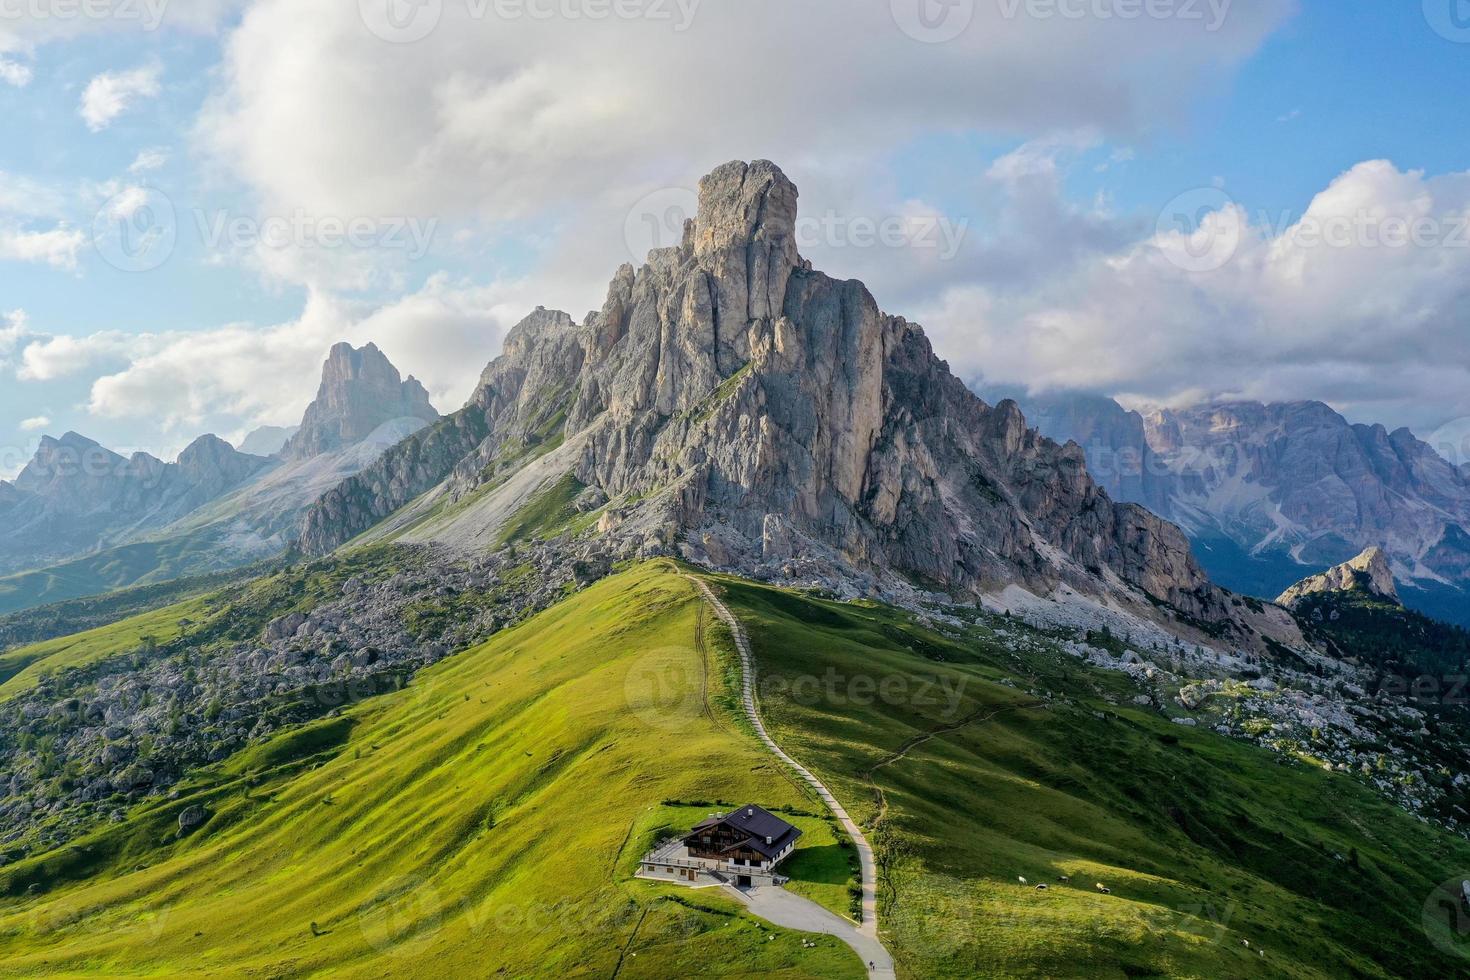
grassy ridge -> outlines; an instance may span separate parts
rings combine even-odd
[[[785,747],[821,775],[872,832],[883,870],[882,923],[904,974],[925,977],[1021,976],[1366,977],[1464,975],[1465,961],[1440,951],[1425,934],[1420,914],[1435,885],[1470,868],[1470,844],[1417,822],[1344,775],[1326,773],[1205,732],[1174,726],[1152,713],[1120,708],[1134,692],[1120,675],[1096,672],[1061,654],[1014,654],[1015,642],[977,626],[963,642],[922,629],[890,610],[814,601],[737,580],[724,580],[727,601],[749,629],[760,669],[766,718]]]
[[[120,622],[75,635],[62,637],[0,653],[0,700],[8,699],[35,686],[43,672],[82,666],[135,649],[150,640],[160,643],[172,642],[186,631],[186,624],[208,619],[215,605],[208,596],[194,599],[127,619]]]
[[[221,562],[219,549],[209,534],[189,534],[155,541],[146,541],[121,546],[45,569],[20,573],[0,578],[0,615],[73,599],[97,595],[132,586],[167,582],[180,577],[247,564],[251,559]]]
[[[628,880],[642,851],[675,822],[661,801],[735,799],[810,809],[810,802],[756,744],[737,736],[714,703],[727,676],[696,643],[707,613],[690,584],[660,568],[646,566],[601,583],[524,625],[423,673],[411,687],[269,742],[196,775],[175,800],[153,804],[75,846],[0,871],[0,975],[380,976],[537,975],[646,977],[740,975],[860,977],[862,970],[850,950],[827,938],[808,950],[797,935],[764,927],[715,895]],[[212,814],[201,830],[179,839],[177,814],[196,803]]]

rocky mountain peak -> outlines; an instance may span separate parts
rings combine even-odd
[[[198,496],[210,498],[242,483],[250,477],[271,465],[268,459],[239,452],[227,442],[213,434],[201,436],[180,453],[176,464],[185,482],[194,489]]]
[[[48,436],[41,437],[36,453],[16,479],[15,484],[18,489],[31,493],[40,493],[57,486],[104,479],[121,474],[129,464],[123,457],[106,449],[94,441],[74,432],[67,432],[59,439]]]
[[[1287,591],[1277,600],[1280,605],[1292,607],[1308,596],[1336,592],[1360,592],[1399,604],[1397,587],[1387,553],[1379,547],[1371,547],[1350,561],[1337,566],[1320,575],[1310,577]]]
[[[540,307],[513,331],[470,404],[447,423],[417,434],[320,500],[303,523],[303,546],[323,552],[374,527],[411,528],[404,539],[473,549],[495,541],[506,520],[551,485],[581,486],[578,502],[598,511],[596,549],[622,555],[678,554],[691,561],[773,580],[803,581],[855,595],[919,587],[973,600],[1019,586],[1037,595],[1081,595],[1121,604],[1144,619],[1179,614],[1191,621],[1232,622],[1243,615],[1202,573],[1182,532],[1138,506],[1114,503],[1088,474],[1083,450],[1040,437],[1011,400],[991,408],[952,374],[917,325],[882,312],[864,284],[818,273],[797,253],[797,188],[773,163],[758,161],[722,165],[700,182],[700,206],[680,245],[653,251],[640,269],[625,265],[613,275],[603,307],[579,324],[564,313]],[[440,518],[428,511],[444,499],[472,501]]]
[[[359,349],[340,342],[332,348],[324,365],[321,384],[316,398],[306,411],[301,427],[281,451],[282,457],[291,460],[307,459],[359,443],[384,424],[402,419],[416,419],[431,423],[440,417],[423,386],[414,378],[403,379],[397,369],[375,345],[370,343]]]

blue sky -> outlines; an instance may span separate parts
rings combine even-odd
[[[409,45],[373,37],[351,2],[294,8],[283,0],[174,0],[156,32],[125,23],[0,23],[0,272],[0,477],[15,470],[39,434],[76,429],[117,447],[170,454],[207,429],[235,438],[257,424],[290,422],[309,399],[320,358],[334,339],[376,340],[402,368],[424,377],[443,409],[457,408],[508,326],[540,302],[580,314],[596,305],[612,270],[650,243],[629,240],[647,200],[684,210],[697,176],[730,156],[776,158],[801,185],[817,265],[867,281],[885,307],[928,324],[938,348],[966,377],[1103,391],[1142,402],[1242,396],[1325,398],[1357,420],[1411,425],[1424,435],[1470,414],[1463,250],[1443,241],[1390,253],[1349,247],[1283,255],[1281,232],[1338,207],[1450,223],[1467,203],[1470,46],[1439,34],[1421,2],[1234,0],[1219,32],[1186,23],[1051,18],[976,0],[966,33],[931,44],[900,31],[902,0],[855,14],[829,0],[792,8],[770,1],[693,0],[687,30],[659,20],[602,24],[562,19],[484,23],[448,0],[439,30]],[[1244,230],[1220,269],[1180,272],[1159,224],[1161,209],[1189,193],[1194,217],[1238,205]],[[137,261],[93,237],[156,224],[171,209],[165,262]],[[910,238],[903,247],[861,247],[849,232],[859,222],[896,222]],[[356,245],[317,241],[322,217],[363,223]],[[955,232],[956,254],[936,254],[922,232],[934,223]],[[260,246],[253,235],[267,219],[286,220],[283,247]]]

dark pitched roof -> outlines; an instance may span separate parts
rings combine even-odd
[[[709,818],[694,827],[694,832],[722,825],[728,826],[746,835],[748,839],[728,849],[750,848],[769,858],[773,858],[803,833],[799,829],[758,806],[746,805],[723,816]]]

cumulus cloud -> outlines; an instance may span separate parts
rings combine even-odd
[[[28,86],[33,78],[32,68],[25,64],[0,55],[0,81],[18,88]]]
[[[424,382],[441,411],[452,411],[464,404],[485,364],[498,353],[503,334],[528,308],[521,283],[485,286],[454,282],[440,275],[416,292],[383,307],[365,308],[322,293],[313,294],[300,319],[267,328],[246,325],[133,339],[137,348],[125,368],[97,379],[92,386],[87,410],[98,417],[160,420],[165,428],[187,428],[210,424],[241,427],[297,423],[318,384],[322,362],[331,344],[344,340],[359,346],[374,341],[405,375],[412,374]],[[101,334],[78,342],[105,348],[111,339]]]
[[[914,136],[973,127],[1007,134],[1092,127],[1105,136],[1134,135],[1181,116],[1194,91],[1248,56],[1294,9],[1278,0],[1237,0],[1218,31],[1196,21],[1010,18],[994,4],[977,5],[973,22],[946,44],[925,43],[900,27],[887,2],[854,4],[846,0],[713,0],[689,6],[694,18],[682,31],[676,3],[618,5],[671,15],[624,18],[496,17],[497,5],[443,3],[436,29],[414,43],[390,44],[370,31],[356,3],[303,6],[294,0],[256,0],[228,38],[220,85],[199,120],[198,137],[215,159],[257,193],[266,214],[298,209],[339,218],[478,218],[494,228],[520,219],[547,227],[574,214],[582,241],[559,243],[602,270],[629,257],[620,233],[630,208],[651,190],[687,185],[718,162],[766,156],[795,169],[871,174],[895,146]],[[302,280],[319,281],[320,271],[301,271]]]
[[[22,420],[19,424],[20,430],[28,432],[39,431],[49,427],[52,423],[51,419],[46,416],[37,416]]]
[[[78,254],[88,241],[87,236],[79,230],[62,225],[46,231],[35,231],[17,226],[0,224],[0,260],[40,263],[57,268],[70,270],[76,268]]]
[[[155,64],[120,72],[105,72],[93,77],[80,99],[79,112],[91,131],[98,132],[110,126],[113,121],[141,100],[157,97],[161,92],[162,66]]]
[[[1260,215],[1214,188],[1186,196],[1176,207],[1188,219],[1176,226],[1170,212],[1157,228],[1120,246],[1107,247],[1106,236],[1053,262],[1047,276],[1016,283],[956,280],[922,315],[940,347],[965,374],[1040,388],[1077,388],[1127,395],[1132,402],[1182,403],[1217,398],[1322,399],[1363,420],[1412,425],[1424,433],[1470,410],[1470,174],[1428,175],[1369,160],[1340,175],[1297,216]],[[1128,230],[1099,216],[1100,228]]]
[[[125,362],[147,350],[153,341],[150,335],[137,336],[115,332],[103,332],[80,338],[63,335],[32,341],[22,351],[16,375],[22,381],[54,381],[86,373],[110,362]]]

